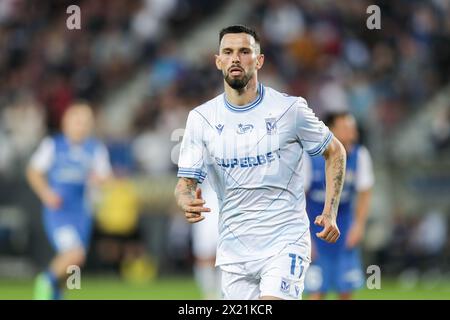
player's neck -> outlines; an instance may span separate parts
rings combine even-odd
[[[247,86],[241,89],[234,89],[229,86],[225,81],[225,92],[226,98],[228,102],[235,106],[244,106],[256,100],[258,96],[258,83],[255,77],[248,82]]]

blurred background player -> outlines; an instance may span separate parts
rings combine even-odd
[[[34,299],[62,299],[62,286],[67,275],[67,268],[72,265],[81,267],[85,262],[91,232],[92,220],[91,211],[87,196],[89,183],[99,184],[109,177],[111,172],[107,150],[100,142],[91,137],[94,119],[91,108],[85,104],[72,104],[66,111],[62,119],[62,133],[44,139],[30,161],[27,171],[28,182],[43,204],[43,221],[47,237],[57,253],[50,263],[47,270],[36,278]]]
[[[363,238],[369,209],[372,189],[374,182],[371,157],[368,151],[364,146],[357,144],[358,134],[356,123],[354,117],[346,111],[327,114],[324,121],[333,133],[343,144],[347,154],[346,177],[338,211],[337,222],[342,235],[334,245],[319,240],[313,235],[312,258],[312,263],[307,273],[305,283],[306,289],[310,294],[310,299],[323,299],[329,291],[337,291],[340,299],[350,299],[353,291],[361,287],[364,278],[361,268],[360,252],[358,246]],[[324,169],[325,163],[322,157],[310,157],[305,154],[305,190],[307,190],[307,210],[311,223],[311,234],[319,232],[320,228],[314,224],[315,217],[322,212],[325,196],[325,180]]]
[[[220,278],[221,276],[220,269],[215,266],[216,254],[218,235],[219,208],[217,196],[210,184],[207,177],[201,186],[201,191],[202,197],[208,205],[211,210],[205,217],[205,219],[199,223],[192,225],[192,235],[193,253],[195,258],[194,271],[195,278],[204,299],[220,299]]]

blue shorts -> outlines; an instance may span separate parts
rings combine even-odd
[[[43,219],[46,234],[51,244],[58,253],[60,253],[80,247],[87,251],[90,239],[92,226],[92,216],[86,212],[76,212],[76,213],[44,210]]]
[[[339,293],[346,293],[351,292],[362,287],[364,280],[359,251],[357,248],[352,250],[346,250],[336,254],[318,254],[318,256],[311,264],[307,272],[305,282],[305,293],[326,293],[331,291],[335,291]]]

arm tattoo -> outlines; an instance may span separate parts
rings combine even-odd
[[[334,189],[334,193],[332,196],[330,204],[331,210],[331,212],[336,216],[339,204],[339,200],[340,196],[343,186],[344,182],[345,164],[345,160],[344,155],[340,155],[340,156],[334,159],[333,160],[332,164],[335,174],[333,178]]]
[[[197,180],[188,178],[180,178],[180,179],[175,189],[175,197],[177,201],[177,204],[182,208],[183,204],[181,200],[182,197],[187,197],[194,201],[195,197],[195,193],[197,186]]]

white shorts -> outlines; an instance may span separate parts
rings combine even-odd
[[[247,262],[234,264],[222,265],[222,294],[224,299],[237,300],[256,300],[263,296],[271,296],[287,300],[297,300],[301,299],[304,286],[305,275],[310,263],[310,242],[306,240],[301,244],[289,245],[278,254],[268,258]]]
[[[217,196],[210,185],[207,178],[201,185],[202,193],[202,197],[206,202],[205,207],[211,208],[211,212],[202,213],[205,217],[205,219],[192,225],[192,240],[194,257],[206,259],[214,258],[216,254],[218,238],[218,230],[219,210]]]

